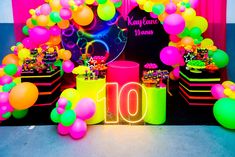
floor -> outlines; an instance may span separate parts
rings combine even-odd
[[[0,156],[5,157],[38,157],[45,156],[68,157],[72,156],[87,157],[132,157],[140,157],[144,156],[149,157],[154,157],[158,156],[163,157],[172,157],[170,156],[179,157],[223,157],[223,156],[230,157],[235,157],[235,131],[230,131],[218,126],[151,126],[111,125],[98,125],[90,126],[87,135],[81,140],[75,141],[66,135],[65,137],[61,136],[56,133],[56,126],[49,125],[47,126],[20,126],[16,127],[12,126],[0,126]]]

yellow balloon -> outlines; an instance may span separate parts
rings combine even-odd
[[[235,99],[235,93],[234,90],[230,96],[230,98]]]
[[[47,26],[49,19],[49,17],[44,15],[39,15],[37,18],[37,24],[40,26]]]
[[[201,47],[204,48],[212,47],[214,44],[213,40],[209,38],[204,39],[201,43]]]
[[[60,10],[62,7],[60,3],[60,0],[53,0],[52,1],[51,0],[49,4],[51,7],[53,12],[54,11],[60,11]]]
[[[170,41],[168,45],[168,46],[172,46],[177,47],[177,44],[179,43],[175,43],[171,41]]]
[[[234,85],[234,82],[230,81],[226,81],[222,83],[223,87],[226,88],[230,88],[231,85]]]
[[[136,0],[136,2],[140,5],[144,5],[146,1],[147,0]]]
[[[19,59],[22,60],[27,59],[25,58],[30,57],[30,50],[29,50],[25,48],[24,48],[20,50],[18,54]]]
[[[148,12],[152,12],[153,3],[150,1],[148,1],[144,3],[144,7],[143,5],[145,11]]]
[[[89,5],[93,4],[95,1],[96,0],[85,0],[85,3]]]
[[[3,92],[2,87],[1,85],[0,88],[0,92]]]
[[[188,28],[191,29],[194,27],[197,27],[201,29],[202,33],[203,33],[207,30],[208,26],[208,22],[205,18],[200,16],[197,16],[194,18],[193,19],[189,25]]]
[[[70,101],[71,101],[72,105],[72,106],[76,106],[76,105],[80,98],[79,93],[76,89],[71,88],[67,88],[69,89],[65,89],[61,94],[60,97],[65,98]]]
[[[192,21],[196,16],[196,12],[193,8],[189,8],[185,10],[182,14],[182,16],[185,20],[185,21],[189,22],[187,21]]]
[[[152,0],[152,2],[154,2],[156,4],[161,4],[166,2],[167,1],[169,0]]]
[[[50,18],[49,19],[47,25],[48,26],[50,27],[55,25],[57,23],[52,22]]]

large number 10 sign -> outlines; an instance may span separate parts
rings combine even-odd
[[[97,94],[97,100],[96,100],[98,104],[102,102],[102,104],[106,107],[104,108],[105,112],[104,111],[105,115],[104,114],[105,119],[105,123],[118,123],[120,117],[125,121],[129,123],[137,123],[143,120],[147,112],[147,105],[144,111],[145,112],[140,115],[142,116],[136,116],[142,112],[138,109],[140,108],[140,104],[139,99],[140,101],[141,95],[145,98],[143,104],[147,104],[148,104],[147,93],[145,89],[141,84],[134,82],[129,82],[120,87],[119,87],[118,83],[106,83],[106,84]],[[109,120],[107,118],[107,111],[109,110],[112,109],[112,113],[115,115],[115,119]],[[111,91],[111,95],[107,94],[107,97],[101,96],[104,91],[104,90],[109,89],[108,92]],[[107,104],[107,99],[112,99],[112,104]],[[138,117],[136,118],[133,121],[133,117]],[[133,114],[133,109],[135,110]]]

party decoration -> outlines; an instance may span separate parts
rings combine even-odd
[[[164,21],[163,25],[166,32],[170,34],[176,35],[180,33],[184,30],[186,23],[185,25],[185,21],[181,15],[177,14],[172,14],[168,15]]]
[[[97,11],[99,18],[105,21],[107,21],[111,20],[114,16],[116,12],[116,11],[115,7],[113,3],[109,3],[109,2],[107,3],[98,5]]]
[[[163,63],[167,65],[172,65],[179,64],[181,56],[177,48],[172,46],[168,46],[161,50],[160,54],[160,58]]]
[[[213,61],[218,68],[223,68],[227,66],[229,62],[229,56],[223,51],[218,49],[216,52],[214,52],[212,57]]]
[[[27,109],[25,110],[15,110],[12,112],[12,116],[17,119],[21,119],[25,117],[27,115],[28,111]]]
[[[12,76],[16,74],[18,68],[17,67],[15,64],[7,64],[4,68],[4,72],[8,75]]]
[[[78,118],[83,119],[81,120],[86,120],[90,118],[95,114],[96,106],[93,100],[89,98],[84,98],[80,100],[77,104],[74,110],[75,110],[76,113]]]
[[[46,29],[46,28],[39,26],[35,26],[37,27],[32,28],[29,33],[29,36],[33,43],[34,42],[36,44],[43,44],[47,42],[50,38],[50,34],[49,30]]]
[[[71,73],[74,68],[74,63],[72,61],[68,60],[64,61],[62,64],[62,69],[65,71],[63,72],[70,73]]]
[[[213,108],[213,112],[216,119],[222,126],[228,129],[235,129],[235,100],[230,98],[223,98],[219,100],[215,103],[215,104]]]
[[[39,92],[38,91],[37,87],[33,84],[28,82],[24,82],[24,83],[19,84],[14,87],[11,91],[9,95],[9,100],[12,107],[18,110],[23,110],[27,109],[33,105],[36,101],[38,97]]]
[[[70,134],[72,138],[76,140],[79,139],[80,139],[85,136],[85,135],[87,131],[87,127],[86,123],[82,120],[80,119],[76,119],[76,120],[72,126],[71,126],[70,130]]]
[[[217,85],[212,86],[211,92],[213,96],[217,99],[225,98],[226,96],[224,93],[225,87],[224,89],[223,85],[219,84],[215,84]]]
[[[87,25],[91,24],[91,23],[94,18],[94,14],[92,10],[87,6],[83,6],[82,8],[77,10],[78,11],[74,11],[72,16],[74,21],[79,25],[83,26],[87,26]]]

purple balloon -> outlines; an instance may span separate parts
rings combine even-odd
[[[163,63],[167,65],[172,66],[178,64],[180,64],[182,56],[181,56],[179,51],[176,47],[170,46],[168,46],[161,50],[160,54],[160,58]]]
[[[95,114],[96,108],[95,102],[92,99],[88,98],[84,98],[80,100],[77,104],[75,109],[74,109],[76,113],[77,117],[83,120],[85,120],[89,119]]]
[[[49,15],[51,11],[51,8],[49,4],[43,4],[40,8],[40,13],[43,15]]]
[[[85,121],[82,120],[78,118],[78,120],[77,118],[72,126],[71,126],[70,130],[70,134],[72,138],[76,140],[76,139],[80,139],[85,136],[85,135],[87,131],[87,126],[85,122]]]
[[[72,61],[68,60],[64,61],[63,60],[62,66],[62,70],[63,68],[64,72],[69,73],[71,73],[74,68],[74,63]]]
[[[63,126],[61,123],[59,123],[57,129],[57,130],[59,134],[65,136],[63,135],[68,135],[70,130],[70,127]]]
[[[43,44],[49,41],[50,37],[50,32],[49,30],[45,28],[40,26],[37,26],[35,27],[30,30],[29,29],[29,33],[30,41],[31,39],[33,43],[38,44],[38,45]]]
[[[11,78],[13,77],[9,76],[5,75],[5,76],[0,77],[0,85],[2,85],[3,87],[3,85],[11,83],[13,79]]]
[[[191,5],[191,7],[195,9],[198,5],[199,4],[199,0],[191,0],[189,1]]]
[[[165,10],[168,14],[172,14],[176,12],[177,8],[177,6],[172,2],[170,2],[170,3],[166,5],[166,9]]]
[[[217,84],[213,86],[212,85],[211,92],[214,98],[219,99],[227,97],[226,96],[224,93],[224,88],[221,84]]]
[[[165,31],[169,34],[171,34],[176,35],[181,33],[184,29],[186,25],[185,21],[181,15],[177,14],[172,14],[168,15],[165,19],[163,24]]]

